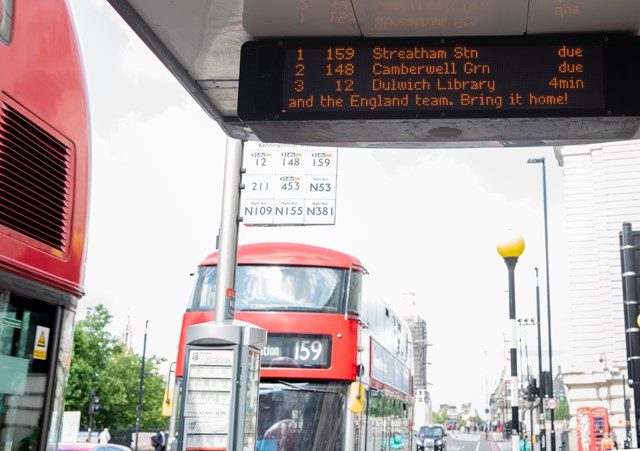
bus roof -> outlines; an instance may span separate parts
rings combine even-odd
[[[260,264],[275,264],[299,266],[319,266],[341,268],[348,268],[352,265],[358,267],[362,267],[360,260],[348,254],[317,246],[298,243],[271,242],[267,243],[257,243],[238,246],[237,264],[241,265]],[[207,266],[218,265],[218,252],[216,251],[206,257],[199,266]]]

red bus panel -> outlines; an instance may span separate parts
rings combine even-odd
[[[82,285],[87,215],[89,158],[89,126],[85,84],[74,30],[65,1],[13,2],[13,16],[2,15],[3,24],[8,30],[0,41],[0,98],[0,202],[3,206],[0,216],[0,269],[63,290],[76,296],[83,295]]]
[[[337,251],[316,246],[296,243],[271,242],[265,243],[246,244],[238,247],[237,265],[285,265],[340,268],[348,269],[352,266],[362,267],[361,262],[356,258],[348,254]],[[209,255],[199,266],[215,266],[218,262],[218,251]]]
[[[261,367],[261,379],[311,379],[334,380],[355,380],[357,376],[357,350],[358,324],[357,320],[345,319],[343,314],[312,313],[262,312],[236,312],[235,318],[255,325],[265,329],[270,334],[304,334],[329,335],[331,348],[330,355],[330,364],[328,368],[278,367]],[[184,314],[178,351],[178,356],[176,366],[176,377],[182,377],[184,368],[184,353],[187,328],[192,325],[212,321],[214,317],[213,312],[188,312]]]

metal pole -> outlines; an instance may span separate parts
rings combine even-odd
[[[233,320],[235,313],[235,276],[237,259],[238,234],[242,164],[243,156],[243,141],[228,137],[226,150],[220,234],[217,273],[217,283],[214,321],[221,324],[226,320]]]
[[[505,257],[504,259],[508,269],[509,303],[509,317],[512,328],[512,342],[510,352],[511,374],[511,399],[512,421],[512,450],[519,450],[519,428],[518,401],[518,384],[517,361],[517,352],[516,348],[517,334],[516,315],[515,292],[515,279],[514,272],[518,257]]]
[[[630,409],[630,404],[629,400],[626,395],[626,382],[624,374],[622,375],[623,389],[624,406],[625,424],[625,430],[624,449],[631,449],[631,442]]]
[[[621,238],[623,294],[625,313],[625,331],[627,347],[627,364],[629,380],[629,385],[633,388],[633,392],[636,438],[636,444],[640,444],[640,328],[637,321],[640,312],[637,288],[637,270],[635,262],[635,250],[633,233],[631,223],[623,223]]]
[[[538,278],[538,267],[535,268],[536,276],[536,300],[537,322],[538,357],[539,381],[538,386],[541,387],[543,374],[542,366],[542,355],[541,332],[540,294]],[[540,447],[540,451],[546,451],[547,448],[546,443],[546,436],[544,412],[544,405],[542,396],[538,396],[539,408],[539,425],[540,429],[539,433]]]
[[[530,416],[530,429],[529,433],[531,445],[530,451],[534,451],[534,433],[533,424],[534,426],[533,415],[535,399],[532,395],[531,397],[530,404],[528,409]],[[532,387],[530,370],[528,358],[528,345],[527,341],[526,328],[524,332],[525,336],[525,346],[524,344],[527,373],[526,375],[529,386]],[[528,324],[525,318],[524,326],[529,325]],[[524,401],[523,404],[524,407]],[[523,418],[524,421],[524,415]]]
[[[553,382],[552,344],[551,309],[550,293],[549,258],[548,227],[547,202],[546,173],[546,159],[542,157],[527,160],[528,163],[542,163],[543,202],[544,222],[545,261],[546,285],[547,307],[548,333],[549,375],[551,382],[549,397],[554,397]],[[556,449],[554,418],[554,411],[550,408],[550,423],[551,421],[550,434],[551,450],[555,451]]]
[[[534,451],[534,434],[533,432],[534,428],[533,411],[535,406],[534,405],[534,401],[532,401],[529,409],[530,417],[530,426],[531,430],[530,433],[531,451]]]
[[[91,390],[89,407],[88,411],[89,419],[88,433],[87,442],[91,443],[91,437],[93,429],[93,408],[95,396],[95,389]]]
[[[548,230],[547,199],[546,176],[546,169],[545,158],[542,158],[543,176],[543,200],[544,222],[545,259],[546,283],[547,308],[548,334],[549,371],[551,384],[550,391],[550,397],[555,397],[553,384],[554,380],[553,376],[552,343],[551,311],[550,292],[550,283]],[[550,434],[551,450],[556,451],[556,445],[554,419],[554,409],[550,409]]]
[[[147,326],[150,324],[148,319],[144,324],[144,343],[142,346],[142,364],[140,367],[140,385],[138,388],[138,404],[136,408],[136,438],[135,451],[138,451],[138,436],[140,433],[140,414],[142,411],[142,388],[144,384],[144,361],[146,356],[147,348]]]
[[[143,385],[145,373],[145,366],[146,348],[148,319],[145,323],[145,330],[143,346],[143,351],[141,368],[140,377],[138,399],[137,407],[136,412],[136,435],[134,451],[138,451],[138,442],[140,427],[140,420],[142,404],[143,389]]]
[[[529,381],[531,380],[530,368],[529,364],[528,355],[528,343],[526,330],[526,328],[524,332],[525,340],[524,348],[525,350],[525,366],[527,370],[526,376],[526,380]],[[525,318],[525,326],[528,325]]]
[[[519,356],[520,372],[519,376],[520,384],[520,390],[524,392],[524,375],[523,362],[524,362],[522,350],[523,349],[522,342],[522,334],[523,336],[522,327],[523,327],[521,317],[517,321],[519,328],[518,346],[519,350]],[[524,402],[523,407],[524,409]]]
[[[485,409],[485,413],[487,418],[485,426],[485,430],[488,434],[489,427],[491,422],[490,401],[488,391],[488,365],[487,352],[488,351],[484,350],[485,360],[485,404],[486,408]]]

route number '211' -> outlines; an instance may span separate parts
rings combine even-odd
[[[296,342],[294,350],[294,360],[303,362],[311,360],[315,361],[319,360],[322,356],[323,352],[323,346],[321,340],[301,340]]]

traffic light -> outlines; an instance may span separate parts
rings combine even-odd
[[[532,402],[533,401],[538,397],[539,393],[538,387],[537,385],[537,381],[535,378],[531,378],[527,386],[524,390],[524,398],[528,401]]]
[[[89,410],[89,415],[93,415],[98,413],[100,412],[102,408],[100,404],[99,398],[98,398],[95,393],[95,389],[94,391],[93,389],[90,397]]]
[[[505,421],[503,424],[503,436],[504,438],[508,438],[511,437],[512,427],[512,422],[510,421]]]
[[[549,371],[542,371],[542,378],[540,382],[539,396],[542,398],[545,397],[553,397],[553,386],[550,373]]]
[[[539,395],[539,389],[537,385],[537,381],[535,377],[530,380],[530,397],[531,395],[530,401],[534,401]]]

